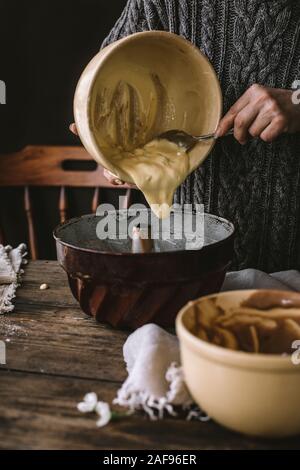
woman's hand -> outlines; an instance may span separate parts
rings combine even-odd
[[[121,185],[128,188],[136,188],[136,186],[131,184],[126,184],[117,177],[117,176],[105,169],[103,169],[103,174],[104,176],[112,185],[119,186]],[[77,128],[75,123],[72,123],[69,127],[70,131],[74,134],[78,136]]]
[[[255,137],[259,137],[266,142],[271,142],[284,132],[293,133],[300,131],[300,105],[294,104],[292,100],[292,95],[295,91],[265,87],[254,83],[230,109],[220,122],[218,129],[216,133],[216,137],[224,136],[231,128],[234,128],[234,136],[241,144],[245,144],[250,136]]]

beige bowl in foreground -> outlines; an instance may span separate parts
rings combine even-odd
[[[299,401],[300,379],[300,365],[294,365],[290,356],[256,354],[234,351],[213,345],[199,339],[188,331],[188,325],[191,320],[191,306],[205,298],[217,297],[215,294],[190,303],[179,312],[176,322],[176,329],[180,341],[181,357],[186,383],[196,403],[214,420],[232,430],[251,435],[266,437],[282,437],[300,434],[300,410]],[[237,306],[254,291],[236,291],[217,294],[229,306]]]
[[[168,32],[153,31],[134,34],[109,45],[98,53],[87,66],[80,79],[74,96],[74,116],[79,135],[84,146],[94,159],[125,181],[132,182],[129,175],[112,161],[110,154],[111,148],[116,144],[123,148],[136,148],[143,145],[154,137],[167,130],[174,129],[181,129],[193,134],[214,133],[218,125],[222,111],[222,96],[217,76],[207,58],[192,44],[180,36]],[[190,153],[190,173],[206,158],[214,144],[213,140],[197,145]]]

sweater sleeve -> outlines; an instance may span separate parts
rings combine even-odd
[[[126,5],[120,17],[107,37],[102,44],[102,48],[122,38],[134,33],[153,30],[168,30],[168,15],[165,6],[165,2],[161,0],[128,0]]]

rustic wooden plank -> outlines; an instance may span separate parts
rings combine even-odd
[[[7,367],[11,370],[19,370],[35,372],[45,372],[53,374],[118,381],[122,381],[126,376],[125,368],[122,357],[122,348],[128,334],[97,323],[94,319],[87,316],[80,310],[67,285],[65,274],[56,262],[38,262],[28,264],[22,283],[22,287],[18,289],[17,294],[16,308],[12,314],[0,316],[0,339],[7,341]],[[50,286],[48,290],[39,290],[40,283],[46,283]]]
[[[82,415],[77,411],[76,406],[86,392],[95,391],[102,400],[110,402],[115,395],[117,388],[116,384],[69,378],[58,377],[54,380],[52,376],[18,373],[11,373],[0,370],[0,448],[5,449],[148,449],[283,449],[300,449],[299,439],[283,441],[265,441],[247,438],[227,431],[213,423],[187,422],[180,419],[168,419],[158,422],[151,422],[143,415],[137,415],[112,422],[105,428],[97,429],[95,425],[95,415]]]
[[[78,303],[74,298],[69,288],[66,274],[56,261],[37,261],[33,263],[29,262],[25,268],[25,272],[22,278],[22,283],[17,292],[16,307],[15,311],[18,312],[19,305],[38,305],[58,307],[71,307],[78,308]],[[47,283],[50,288],[42,292],[39,288],[42,283]]]
[[[17,313],[0,317],[0,339],[7,341],[7,368],[11,370],[19,370],[37,372],[45,372],[53,374],[119,381],[124,380],[126,376],[125,368],[122,357],[122,348],[128,334],[121,332],[115,332],[109,328],[96,324],[95,320],[86,317],[79,310],[75,312],[71,309],[58,308],[54,310],[44,308],[42,312],[39,307],[33,310],[31,305],[28,311],[19,309]]]

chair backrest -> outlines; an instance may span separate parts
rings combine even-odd
[[[103,175],[103,168],[94,161],[89,155],[84,148],[72,146],[65,147],[61,146],[28,146],[20,151],[13,153],[0,155],[0,187],[24,187],[24,207],[28,224],[29,246],[32,259],[38,259],[38,254],[37,239],[31,200],[30,193],[30,187],[34,186],[43,187],[60,187],[60,192],[58,208],[61,223],[66,220],[68,207],[66,188],[71,187],[81,187],[94,188],[94,192],[91,204],[91,210],[95,213],[100,201],[100,188],[110,188],[115,189],[116,187],[109,183]],[[128,208],[131,201],[131,190],[127,188],[124,206],[123,208]],[[0,243],[4,243],[4,236],[0,226]],[[124,186],[118,186],[121,190]]]

